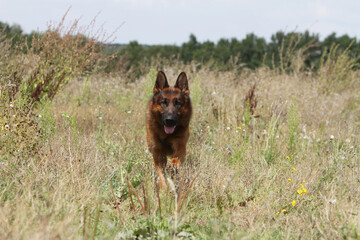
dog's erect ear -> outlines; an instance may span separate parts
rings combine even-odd
[[[155,84],[153,91],[154,94],[159,92],[163,90],[165,88],[169,87],[169,85],[166,77],[164,72],[160,71],[159,71],[157,75],[156,81]]]
[[[189,94],[190,93],[188,85],[188,80],[186,75],[185,72],[181,72],[177,79],[176,83],[174,87],[179,89],[187,94]]]

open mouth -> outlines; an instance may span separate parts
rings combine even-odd
[[[175,130],[176,125],[172,126],[164,126],[164,130],[166,134],[172,134]]]

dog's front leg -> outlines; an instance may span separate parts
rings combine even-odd
[[[157,173],[158,179],[160,186],[161,189],[166,189],[167,186],[164,174],[164,170],[166,166],[166,156],[161,153],[155,151],[153,154],[154,161],[156,173]]]
[[[173,147],[174,149],[174,153],[171,162],[171,167],[176,169],[177,170],[180,168],[181,164],[185,161],[186,155],[186,144],[182,143],[175,143]]]

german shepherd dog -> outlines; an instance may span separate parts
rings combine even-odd
[[[158,176],[160,186],[163,190],[167,186],[164,175],[164,171],[167,163],[167,156],[172,156],[170,166],[172,170],[177,172],[181,165],[184,161],[186,156],[186,145],[190,134],[189,125],[192,113],[192,107],[190,99],[190,94],[187,77],[184,72],[180,73],[174,86],[175,87],[170,87],[164,72],[160,71],[159,70],[153,90],[153,95],[149,101],[147,106],[146,117],[147,142],[149,150],[153,156],[156,172]]]

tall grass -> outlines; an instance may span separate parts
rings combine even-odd
[[[358,67],[359,57],[351,57],[350,47],[355,43],[353,41],[344,51],[339,50],[339,45],[332,44],[329,50],[323,52],[321,59],[319,71],[319,79],[323,86],[323,91],[327,93],[334,91],[341,91],[350,87],[356,81],[357,77],[357,71],[354,70]]]
[[[96,44],[86,50],[71,37],[65,38],[58,34],[53,38],[44,37],[44,47],[24,55],[17,53],[0,57],[7,68],[1,68],[1,100],[0,125],[1,129],[0,182],[0,239],[184,239],[282,239],[289,238],[312,239],[358,239],[360,234],[359,215],[360,197],[358,177],[359,169],[359,85],[355,82],[350,86],[333,84],[329,91],[324,92],[321,77],[325,74],[335,81],[337,72],[330,68],[322,68],[323,73],[315,73],[272,70],[267,68],[239,73],[235,71],[222,72],[180,63],[163,66],[170,81],[174,81],[181,70],[189,75],[191,95],[194,100],[194,113],[186,162],[177,177],[172,180],[174,186],[164,191],[158,190],[151,155],[147,150],[145,138],[145,104],[152,92],[156,68],[132,82],[123,77],[90,72],[91,66],[86,63],[73,66],[76,73],[69,73],[69,63],[77,60],[75,47],[80,48],[81,56],[78,61],[96,53]],[[64,47],[64,55],[57,56],[45,41],[50,41],[53,46]],[[256,80],[256,95],[244,101],[252,88]],[[28,65],[18,65],[20,60],[28,59]],[[49,52],[48,62],[40,49]],[[33,98],[34,89],[42,90]],[[86,76],[85,80],[80,77],[83,72]]]

